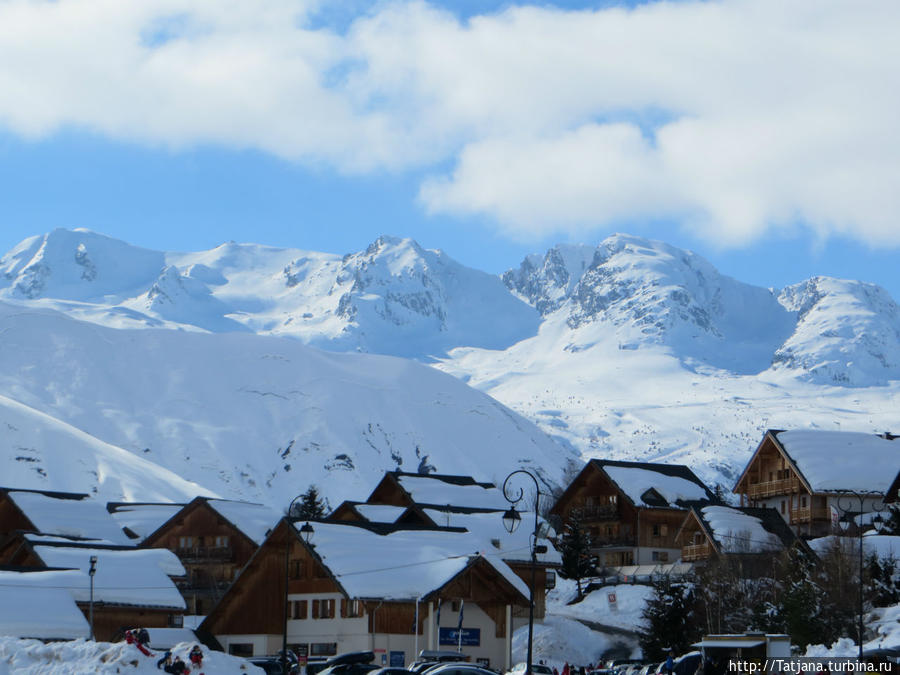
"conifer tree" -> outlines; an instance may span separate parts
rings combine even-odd
[[[560,541],[562,564],[560,572],[564,578],[576,580],[578,599],[584,597],[581,582],[585,577],[592,576],[596,570],[596,559],[591,553],[591,541],[588,533],[584,528],[578,515],[574,514],[565,526]]]
[[[326,514],[326,506],[324,501],[319,495],[318,488],[314,485],[310,485],[306,492],[304,492],[299,503],[295,504],[293,510],[292,517],[300,519],[318,519],[323,518]]]

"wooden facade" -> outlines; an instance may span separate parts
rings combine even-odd
[[[184,581],[179,583],[179,588],[186,601],[188,614],[207,614],[224,595],[227,589],[257,549],[257,544],[236,526],[210,506],[207,499],[198,496],[143,541],[142,548],[166,548],[175,553],[186,569],[187,575]]]
[[[646,463],[591,460],[567,488],[550,510],[551,514],[558,517],[565,524],[576,518],[589,534],[600,567],[614,567],[632,565],[673,563],[680,557],[680,546],[675,538],[683,523],[688,505],[670,505],[651,489],[645,499],[661,503],[660,507],[635,503],[628,495],[604,470],[605,465],[642,469],[646,471],[657,471],[662,467],[702,487],[711,503],[713,496],[687,467],[656,465]]]
[[[0,491],[0,546],[7,539],[19,532],[39,532],[37,528],[9,495],[10,492],[27,492],[41,494],[55,499],[80,501],[90,496],[86,494],[33,490],[24,490],[2,487]]]
[[[496,644],[511,645],[510,607],[527,605],[527,600],[486,561],[478,557],[439,590],[419,599],[352,598],[311,546],[301,541],[295,528],[282,519],[251,559],[235,583],[200,626],[201,631],[214,635],[231,652],[273,653],[280,649],[284,620],[286,594],[288,599],[288,643],[290,647],[305,646],[309,654],[326,656],[331,653],[364,649],[377,649],[381,644],[391,651],[402,650],[407,664],[415,658],[413,644],[423,648],[437,648],[436,600],[444,598],[444,626],[456,615],[449,615],[449,598],[465,602],[466,610],[487,619],[492,629],[484,638],[490,642],[496,664]],[[362,561],[366,551],[360,551]]]
[[[829,495],[825,493],[815,493],[777,439],[778,431],[768,430],[732,491],[740,496],[740,506],[764,506],[776,509],[797,534],[806,537],[824,536],[833,532],[832,513],[829,503]]]

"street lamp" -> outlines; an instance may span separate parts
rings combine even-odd
[[[287,640],[287,628],[289,613],[289,575],[291,542],[290,537],[290,531],[293,527],[290,520],[294,505],[303,496],[302,494],[295,497],[290,503],[286,513],[285,522],[288,529],[288,538],[285,544],[285,588],[283,622],[283,640],[281,657],[282,673],[287,675],[288,671]],[[308,520],[299,530],[304,542],[308,544],[313,536],[314,530]]]
[[[840,528],[845,531],[849,528],[853,513],[852,509],[854,500],[859,500],[859,521],[857,525],[859,541],[858,557],[859,567],[858,620],[858,658],[861,662],[863,658],[863,634],[864,598],[863,579],[864,567],[863,544],[863,529],[862,516],[864,512],[864,502],[867,497],[872,498],[872,494],[861,493],[854,490],[840,490],[837,499],[837,507],[844,515],[839,521]],[[872,521],[876,531],[880,532],[885,523],[879,514],[883,509],[883,504],[873,505],[872,510],[879,513]]]
[[[540,487],[536,477],[530,472],[524,469],[519,469],[509,474],[504,481],[502,489],[504,496],[511,506],[504,514],[502,518],[505,529],[511,534],[516,530],[521,523],[521,517],[515,506],[524,498],[524,491],[520,486],[517,493],[510,493],[509,488],[509,482],[512,477],[518,474],[524,474],[531,478],[535,485],[535,498],[534,509],[535,517],[532,543],[531,548],[531,576],[529,606],[528,638],[526,668],[526,675],[532,675],[533,637],[534,605],[535,573],[538,553],[546,552],[546,546],[538,546],[539,522],[538,518]]]
[[[89,561],[90,564],[89,569],[90,589],[89,602],[89,614],[90,636],[90,640],[94,641],[94,631],[93,608],[94,601],[93,600],[94,576],[96,572],[97,556],[90,556]]]

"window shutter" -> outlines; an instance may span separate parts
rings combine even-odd
[[[317,598],[312,601],[312,618],[317,620],[320,616],[320,602]]]
[[[348,615],[347,610],[347,603],[346,599],[342,598],[340,602],[340,609],[341,617],[345,619]]]

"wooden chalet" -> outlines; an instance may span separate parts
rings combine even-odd
[[[442,474],[421,474],[398,471],[390,471],[385,474],[364,502],[344,501],[329,515],[328,520],[335,521],[381,523],[409,526],[433,527],[460,527],[484,535],[486,549],[493,549],[527,585],[531,583],[530,538],[531,520],[527,513],[522,515],[523,524],[515,534],[509,535],[502,526],[502,515],[509,507],[509,503],[494,483],[478,481],[470,476]],[[539,621],[545,617],[546,592],[555,585],[555,571],[561,563],[559,555],[550,543],[546,541],[549,552],[539,555],[535,571],[534,616]],[[514,608],[514,617],[517,621],[516,628],[528,615],[527,608]]]
[[[9,578],[22,582],[22,588],[64,589],[87,618],[90,604],[90,557],[96,557],[93,597],[94,629],[96,639],[110,641],[121,639],[125,629],[137,627],[181,627],[185,605],[174,580],[184,575],[184,570],[174,555],[167,551],[141,550],[131,546],[105,544],[94,540],[82,540],[28,533],[19,533],[7,538],[0,548],[0,570],[17,573]],[[44,582],[25,584],[39,580]]]
[[[439,529],[408,528],[343,521],[313,522],[314,537],[306,544],[294,523],[283,518],[255,554],[229,591],[200,626],[198,631],[213,635],[229,653],[245,656],[276,653],[281,647],[286,594],[288,602],[287,640],[289,648],[304,650],[311,656],[327,656],[349,651],[372,650],[381,655],[382,663],[409,664],[420,649],[455,649],[459,639],[457,627],[462,615],[462,652],[473,660],[484,659],[494,668],[511,668],[512,608],[528,605],[528,588],[500,559],[472,553],[473,538],[470,533]]]
[[[768,430],[753,454],[732,491],[740,496],[740,505],[774,508],[797,535],[808,538],[832,534],[839,518],[849,519],[880,507],[885,493],[900,469],[900,445],[894,442],[894,436],[838,431],[800,430]],[[863,502],[853,496],[853,492],[863,495]]]
[[[734,507],[719,505],[710,505],[702,507],[692,506],[674,540],[682,545],[681,558],[683,562],[695,562],[723,556],[743,556],[747,557],[769,555],[785,550],[796,542],[797,538],[776,511],[770,508]]]
[[[251,558],[268,531],[278,520],[278,513],[264,505],[202,497],[198,497],[183,506],[143,539],[141,546],[145,548],[165,548],[176,555],[186,570],[185,579],[178,584],[187,604],[188,614],[205,616],[219,601],[238,573]],[[127,505],[117,504],[112,508],[119,513]]]
[[[715,497],[704,484],[687,466],[594,459],[589,461],[554,504],[549,512],[565,523],[577,518],[588,532],[601,567],[614,567],[670,563],[679,559],[682,550],[675,536],[684,521],[687,510],[694,505],[704,505],[716,502]]]
[[[22,533],[40,533],[75,538],[100,540],[107,543],[127,545],[130,541],[122,529],[106,511],[105,505],[86,494],[4,487],[0,487],[0,546],[7,539]]]

